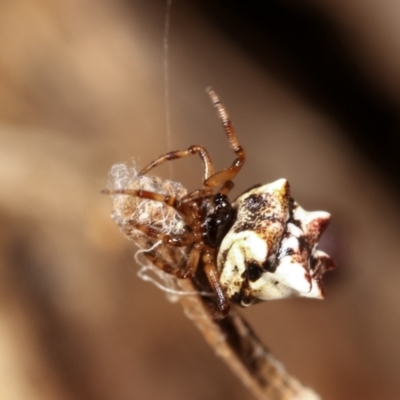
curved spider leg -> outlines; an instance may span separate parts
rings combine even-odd
[[[218,317],[223,318],[228,315],[230,308],[230,303],[226,296],[222,287],[221,286],[217,269],[215,263],[214,251],[212,249],[208,249],[203,253],[204,270],[209,282],[212,289],[216,296],[217,300],[217,305],[219,312]]]
[[[182,279],[192,278],[195,274],[199,263],[201,252],[202,247],[203,247],[202,243],[195,243],[189,253],[187,262],[184,268],[178,270],[175,275],[179,278]]]
[[[209,195],[212,195],[212,189],[202,188],[189,193],[182,198],[182,202],[197,199],[201,197],[205,197]],[[232,189],[235,185],[233,181],[229,180],[225,182],[224,182],[219,191],[218,190],[219,193],[227,195]]]
[[[103,194],[107,194],[112,195],[119,194],[137,197],[161,202],[166,204],[178,210],[181,204],[181,201],[177,199],[173,196],[165,195],[158,193],[150,191],[138,189],[139,190],[131,189],[104,189],[100,192]]]
[[[159,157],[144,168],[139,172],[139,175],[143,175],[164,162],[173,160],[185,157],[192,155],[199,154],[204,166],[204,181],[206,181],[210,176],[214,174],[214,168],[213,163],[211,157],[209,153],[203,146],[197,145],[194,145],[185,150],[172,151],[165,154]]]
[[[189,213],[188,213],[183,210],[187,208],[187,204],[186,196],[179,200],[175,197],[161,194],[156,192],[149,191],[138,189],[140,190],[130,189],[105,189],[101,190],[101,194],[107,194],[112,195],[119,194],[136,197],[149,200],[158,201],[167,205],[175,209],[181,216],[183,220],[187,225],[191,224],[193,220],[193,216]]]
[[[209,195],[212,195],[212,190],[200,189],[199,189],[189,193],[182,198],[182,202],[186,202],[198,199],[199,198],[205,197]]]
[[[201,251],[200,249],[193,247],[189,254],[187,262],[184,268],[175,268],[173,267],[165,261],[159,258],[152,252],[147,253],[143,253],[145,257],[149,259],[153,265],[165,272],[169,274],[173,275],[179,279],[185,279],[192,278],[196,272],[200,257]]]
[[[166,273],[173,275],[175,275],[175,271],[177,271],[177,269],[173,267],[169,264],[163,260],[157,257],[154,253],[150,252],[144,252],[143,254],[152,264]]]
[[[213,188],[234,178],[238,173],[244,164],[246,157],[245,152],[237,140],[236,134],[227,111],[216,93],[210,88],[206,90],[212,101],[213,105],[217,110],[219,116],[222,122],[223,127],[228,138],[230,145],[236,154],[237,156],[231,166],[221,171],[215,173],[208,178],[205,183],[205,186]]]
[[[151,239],[160,240],[165,244],[169,246],[176,247],[184,247],[189,245],[193,243],[194,239],[192,232],[185,231],[184,233],[177,235],[173,235],[164,233],[159,230],[152,227],[146,224],[138,223],[134,221],[128,221],[128,224],[135,229],[139,230]]]
[[[225,182],[220,189],[219,192],[221,194],[227,195],[232,189],[235,185],[233,181],[229,180]]]
[[[164,261],[149,253],[144,253],[154,265],[166,272],[174,275],[180,279],[184,279],[193,277],[197,269],[203,243],[197,242],[193,244],[190,250],[185,267],[178,269],[174,268]],[[148,237],[156,240],[160,240],[166,245],[174,247],[184,247],[193,243],[193,236],[191,232],[186,232],[181,235],[175,235],[165,234],[156,229],[144,224],[140,224],[133,221],[129,221],[129,225],[142,232]]]

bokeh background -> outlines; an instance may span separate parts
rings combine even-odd
[[[207,345],[177,304],[168,303],[163,292],[137,278],[133,244],[124,238],[110,218],[111,200],[98,192],[106,186],[110,165],[134,158],[140,167],[168,150],[165,115],[162,45],[166,4],[163,0],[63,1],[39,0],[0,0],[0,396],[1,400],[126,399],[246,399],[251,397]],[[291,300],[261,304],[242,312],[265,342],[292,373],[327,399],[398,399],[400,391],[400,289],[399,125],[400,93],[400,9],[396,1],[347,0],[271,1],[173,1],[169,42],[172,150],[200,143],[209,149],[220,169],[230,164],[234,158],[204,88],[212,85],[227,106],[249,160],[236,181],[235,195],[253,185],[285,177],[291,182],[293,195],[304,208],[329,210],[334,218],[321,246],[335,256],[339,267],[327,277],[326,301]],[[192,189],[199,187],[202,169],[197,158],[175,161],[172,176]],[[167,166],[157,172],[168,178]]]

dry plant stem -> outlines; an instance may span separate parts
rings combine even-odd
[[[205,339],[214,350],[217,355],[221,357],[230,368],[258,400],[287,400],[292,399],[301,400],[316,400],[321,398],[314,391],[304,386],[287,372],[282,365],[264,346],[245,320],[234,310],[224,319],[217,320],[213,318],[211,310],[201,296],[192,295],[188,296],[180,296],[180,301],[188,317],[192,320],[203,335]],[[183,291],[191,292],[197,290],[191,280],[187,279],[177,280],[177,283]]]

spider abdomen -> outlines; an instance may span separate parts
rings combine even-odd
[[[319,238],[329,222],[331,216],[325,212],[306,212],[291,198],[289,184],[284,178],[269,184],[252,189],[238,198],[234,205],[237,211],[236,220],[222,242],[218,254],[217,263],[221,284],[230,300],[244,307],[260,301],[295,296],[322,298],[321,278],[323,273],[334,266],[333,261],[324,253],[316,249]]]

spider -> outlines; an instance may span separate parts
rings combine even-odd
[[[317,248],[318,239],[330,221],[330,215],[325,212],[306,212],[291,198],[289,185],[285,178],[263,186],[257,185],[232,202],[227,197],[234,185],[233,180],[245,163],[246,154],[239,142],[227,111],[214,91],[210,87],[207,92],[220,118],[230,145],[237,157],[229,167],[216,172],[210,154],[203,146],[194,145],[185,150],[171,151],[157,158],[139,172],[140,177],[164,162],[198,154],[204,166],[202,187],[180,198],[145,190],[127,188],[106,190],[102,193],[127,195],[163,203],[172,208],[181,216],[186,228],[179,234],[164,233],[149,224],[141,223],[134,220],[129,221],[130,226],[154,241],[159,241],[172,248],[188,248],[187,260],[183,266],[174,266],[151,251],[143,253],[155,266],[179,279],[193,278],[200,264],[216,297],[217,317],[224,318],[229,312],[231,302],[245,307],[260,301],[295,296],[323,298],[322,274],[335,266],[331,258]]]

